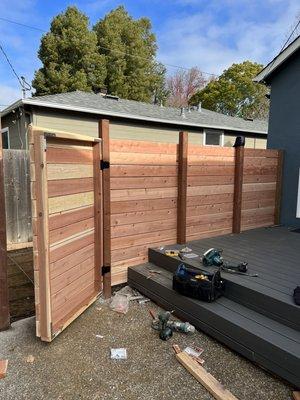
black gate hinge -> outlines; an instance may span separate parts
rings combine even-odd
[[[109,266],[102,266],[101,270],[102,276],[106,274],[106,273],[110,273],[111,271],[111,267]]]
[[[100,163],[100,169],[102,170],[110,168],[110,162],[108,161],[101,160]]]

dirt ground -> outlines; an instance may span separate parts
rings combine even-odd
[[[149,308],[158,309],[152,302],[142,305],[131,301],[130,310],[125,316],[110,310],[107,304],[99,300],[50,344],[43,343],[35,337],[35,317],[25,319],[14,323],[11,330],[0,333],[0,357],[9,359],[7,378],[0,380],[0,399],[7,400],[56,400],[83,399],[94,400],[98,399],[121,400],[167,400],[212,399],[211,395],[176,361],[172,347],[175,342],[182,348],[189,346],[199,346],[204,348],[205,367],[218,379],[240,400],[286,400],[291,398],[291,387],[231,351],[199,331],[189,336],[183,334],[175,333],[167,343],[159,340],[157,332],[150,327],[151,319],[148,312]],[[110,360],[110,348],[127,347],[128,360]],[[29,355],[34,356],[34,362],[29,364],[26,360]],[[98,339],[96,335],[104,335]]]

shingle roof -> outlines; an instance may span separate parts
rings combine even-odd
[[[189,112],[185,109],[185,119],[181,115],[181,110],[177,108],[167,107],[162,107],[158,105],[122,99],[116,99],[111,96],[107,96],[79,91],[65,93],[34,97],[23,100],[24,104],[34,105],[62,109],[126,118],[163,123],[194,127],[207,127],[247,132],[267,134],[267,122],[258,120],[251,121],[240,118],[227,116],[219,113],[204,109],[200,111],[194,110]]]

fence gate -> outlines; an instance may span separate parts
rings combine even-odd
[[[97,297],[101,289],[102,243],[102,175],[100,167],[101,155],[101,139],[86,136],[44,131],[42,128],[31,127],[30,146],[32,197],[33,236],[34,256],[36,312],[36,326],[37,336],[46,341],[50,341],[64,329],[88,307]]]

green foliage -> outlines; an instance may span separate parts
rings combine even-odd
[[[195,105],[201,101],[203,107],[207,109],[223,113],[223,114],[245,118],[253,118],[263,119],[268,117],[269,102],[265,95],[268,91],[265,85],[256,83],[251,80],[262,70],[263,66],[249,61],[245,61],[239,64],[234,64],[222,73],[218,79],[210,81],[205,88],[195,94],[190,100],[190,104]]]
[[[107,73],[105,81],[105,85],[109,93],[117,95],[123,98],[148,102],[152,100],[155,93],[157,100],[162,100],[167,96],[164,90],[165,74],[165,68],[160,64],[156,62],[155,57],[157,48],[155,35],[151,31],[151,23],[149,19],[145,18],[134,20],[127,12],[123,6],[119,6],[114,10],[109,13],[102,19],[98,21],[94,27],[98,39],[99,51],[105,58]]]
[[[100,89],[103,86],[106,75],[105,60],[103,55],[99,54],[97,46],[97,38],[95,32],[91,32],[88,27],[89,23],[88,18],[75,7],[67,7],[65,12],[56,16],[52,21],[50,31],[42,37],[41,43],[38,54],[43,66],[36,72],[32,85],[36,90],[36,95],[41,95],[59,93],[76,90],[91,91]]]

